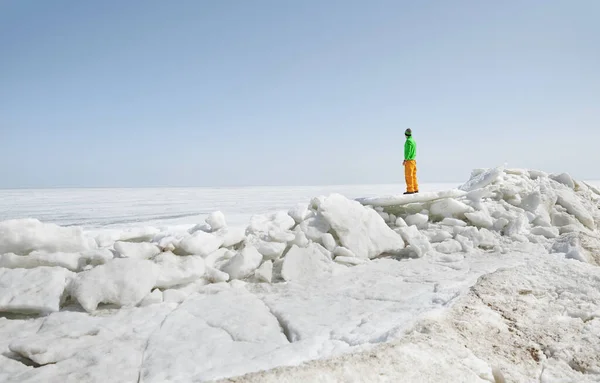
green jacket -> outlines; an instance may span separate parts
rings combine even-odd
[[[404,159],[407,160],[415,160],[416,156],[416,143],[412,137],[413,136],[411,136],[406,139],[404,147]]]

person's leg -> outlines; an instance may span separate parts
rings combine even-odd
[[[412,181],[412,177],[411,170],[410,161],[407,161],[405,164],[405,179],[407,187],[407,190],[405,190],[409,193],[411,193],[415,190],[413,190]]]
[[[412,179],[413,191],[418,193],[419,189],[417,178],[417,170],[416,161],[413,161]]]

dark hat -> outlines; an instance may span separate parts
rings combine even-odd
[[[411,136],[412,134],[412,130],[409,128],[405,130],[405,135],[407,136]]]

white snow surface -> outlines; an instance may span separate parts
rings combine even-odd
[[[0,382],[196,382],[216,380],[254,382],[340,381],[431,382],[597,382],[600,375],[600,201],[600,190],[591,183],[578,182],[567,174],[551,175],[539,171],[501,168],[474,170],[466,184],[441,192],[421,184],[421,194],[393,195],[382,187],[380,197],[363,188],[365,197],[354,200],[335,190],[287,201],[292,194],[284,188],[280,198],[270,189],[257,189],[256,195],[268,203],[261,212],[253,208],[231,212],[226,191],[221,190],[224,206],[212,205],[199,214],[188,203],[189,214],[162,216],[146,210],[130,220],[139,226],[100,216],[77,227],[58,227],[51,214],[24,214],[36,211],[33,192],[0,192],[25,210],[6,209],[11,220],[0,222],[0,368]],[[63,198],[81,209],[81,200],[70,190]],[[120,205],[122,218],[131,216],[126,205]],[[54,191],[47,191],[49,198],[57,198]],[[251,196],[255,189],[239,191]],[[91,190],[84,199],[101,192]],[[31,217],[50,219],[43,223]],[[186,199],[184,191],[174,193]]]

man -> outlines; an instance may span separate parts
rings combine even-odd
[[[405,135],[406,139],[404,149],[404,158],[403,165],[405,168],[405,178],[407,186],[407,191],[403,194],[413,194],[419,192],[418,188],[418,184],[416,174],[417,171],[416,166],[416,143],[412,137],[412,132],[410,128],[405,130]]]

